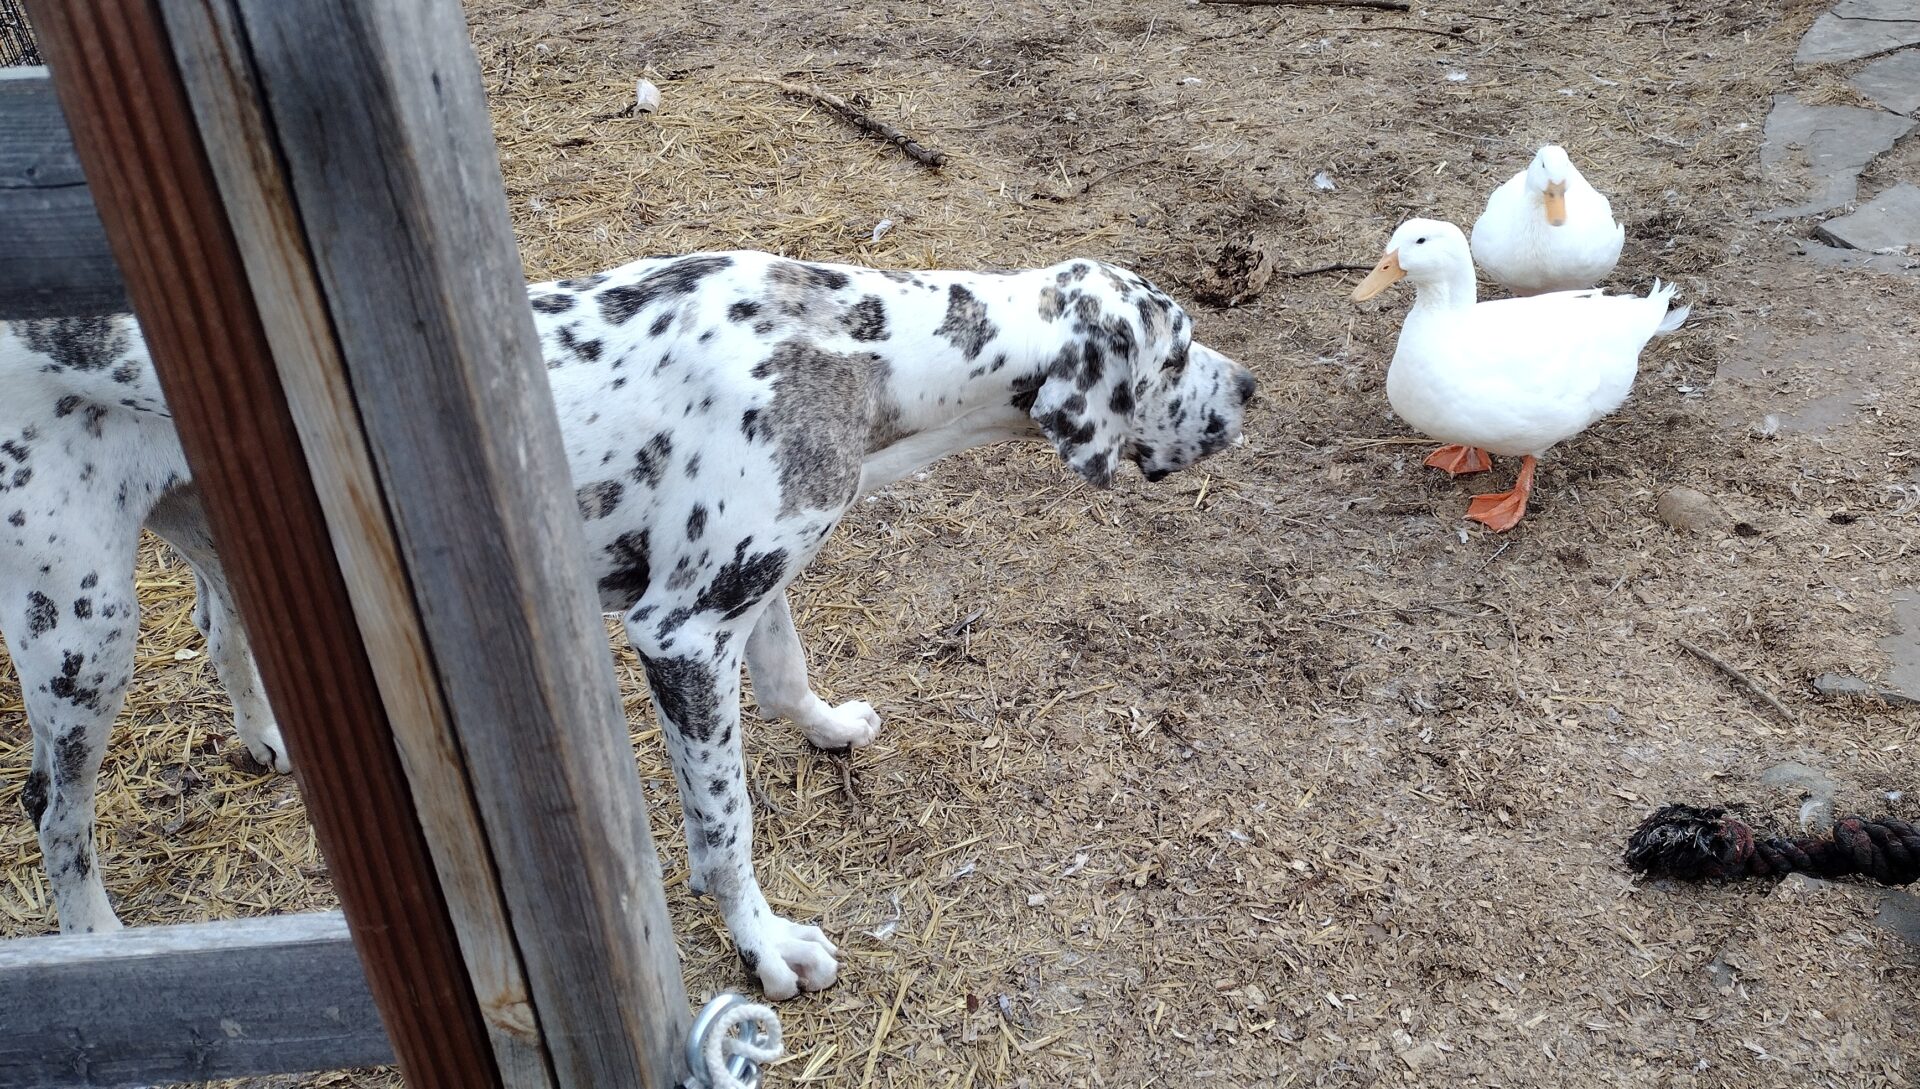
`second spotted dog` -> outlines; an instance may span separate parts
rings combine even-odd
[[[692,886],[715,897],[745,962],[774,999],[833,983],[837,951],[820,930],[776,916],[755,879],[739,725],[743,661],[763,711],[793,721],[816,746],[867,745],[880,723],[867,702],[826,703],[812,691],[784,591],[858,497],[952,453],[997,440],[1044,437],[1084,479],[1104,487],[1129,460],[1154,481],[1236,441],[1255,384],[1248,370],[1194,341],[1190,317],[1164,294],[1131,272],[1089,260],[1016,273],[892,272],[794,261],[749,251],[644,260],[598,275],[529,288],[603,608],[619,613],[648,674],[685,812]],[[64,929],[116,928],[92,849],[94,779],[132,671],[134,553],[143,523],[181,547],[197,571],[213,655],[236,704],[242,737],[261,759],[286,764],[141,336],[132,318],[20,322],[0,328],[0,449],[12,462],[0,486],[0,627],[21,677],[36,746],[24,798],[37,827]]]

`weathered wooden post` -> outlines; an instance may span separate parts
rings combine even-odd
[[[477,67],[456,0],[37,0],[31,12],[133,304],[141,318],[375,997],[410,1085],[448,1089],[668,1087],[680,1076],[688,1009],[604,633],[581,560],[583,542],[506,210]]]

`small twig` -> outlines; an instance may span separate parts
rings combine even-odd
[[[1364,264],[1342,263],[1334,263],[1307,269],[1290,271],[1285,274],[1291,278],[1300,278],[1332,272],[1361,271],[1370,271],[1374,266]]]
[[[1348,31],[1367,32],[1382,31],[1420,33],[1440,36],[1462,41],[1471,41],[1468,36],[1457,31],[1432,28],[1382,23],[1375,25],[1346,25],[1320,28],[1329,31]]]
[[[1794,713],[1775,696],[1750,676],[1714,654],[1683,638],[1676,638],[1675,643],[1689,653],[1714,667],[1747,689],[1777,712],[1790,723],[1797,723]]]
[[[1076,186],[1071,194],[1061,195],[1042,193],[1035,193],[1036,199],[1059,203],[1085,195],[1095,186],[1117,175],[1137,169],[1143,166],[1153,165],[1156,161],[1153,156],[1136,160],[1087,179]]]
[[[851,752],[851,747],[845,750],[835,750],[830,753],[831,760],[837,766],[839,773],[841,793],[844,799],[850,804],[858,805],[862,799],[855,785]]]
[[[1074,485],[1065,493],[1050,503],[1039,512],[1043,514],[1048,512],[1081,492],[1088,485],[1084,479],[1074,481]]]
[[[1512,682],[1516,700],[1524,702],[1527,697],[1520,678],[1521,658],[1518,637],[1518,627],[1511,613],[1504,607],[1492,601],[1483,598],[1473,599],[1471,603],[1483,605],[1499,614],[1506,623],[1509,635],[1510,666],[1512,671]]]
[[[1311,6],[1367,8],[1394,11],[1408,11],[1411,5],[1406,0],[1200,0],[1201,4],[1239,6]]]
[[[985,609],[981,607],[976,609],[946,629],[943,633],[943,638],[950,640],[956,638],[966,631],[979,619],[984,615]]]
[[[897,128],[864,113],[842,98],[823,91],[766,77],[747,77],[744,81],[771,86],[787,94],[808,99],[825,106],[853,125],[894,145],[910,157],[930,167],[940,168],[947,160],[946,154],[926,147]]]
[[[1511,548],[1514,542],[1511,538],[1504,542],[1475,569],[1476,573],[1495,562],[1507,551]]]
[[[777,816],[784,816],[786,811],[769,797],[757,784],[750,782],[749,787],[753,800],[763,809]]]
[[[1381,631],[1374,629],[1352,624],[1328,617],[1318,617],[1315,622],[1349,631],[1375,637],[1381,640],[1391,640],[1391,636]],[[1270,586],[1269,593],[1273,594]],[[1277,595],[1273,595],[1277,601]]]
[[[1410,436],[1344,441],[1339,444],[1343,449],[1361,450],[1396,445],[1431,445],[1435,440],[1419,436]]]

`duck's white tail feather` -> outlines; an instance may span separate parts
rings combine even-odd
[[[1678,330],[1690,314],[1691,306],[1686,305],[1670,309],[1656,328],[1655,335],[1666,335]],[[1669,305],[1677,290],[1674,285],[1664,284],[1656,278],[1650,297]]]

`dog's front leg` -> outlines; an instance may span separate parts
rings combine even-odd
[[[764,714],[793,721],[815,747],[831,750],[868,746],[876,737],[882,722],[872,706],[864,701],[850,701],[832,707],[812,691],[808,682],[804,650],[791,615],[784,591],[772,597],[748,639],[746,657],[757,703]]]
[[[817,927],[798,925],[775,914],[765,899],[752,867],[752,809],[746,786],[740,734],[741,652],[746,626],[698,631],[689,623],[662,640],[658,624],[643,607],[628,614],[626,629],[646,668],[656,710],[673,765],[683,807],[693,890],[715,897],[745,966],[758,977],[768,998],[781,999],[831,986],[837,975],[836,948]]]

